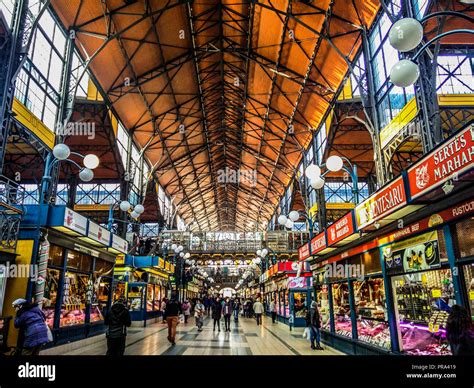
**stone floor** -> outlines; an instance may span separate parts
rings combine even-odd
[[[255,319],[240,318],[238,324],[231,322],[231,332],[223,332],[223,322],[221,322],[221,332],[213,332],[211,319],[206,318],[202,332],[198,332],[193,318],[186,324],[178,324],[176,346],[171,346],[167,339],[167,325],[160,323],[153,324],[143,328],[130,328],[128,334],[125,355],[342,355],[338,351],[323,345],[324,350],[311,350],[309,341],[302,338],[303,328],[297,328],[290,331],[288,326],[281,323],[273,324],[270,319],[266,318],[261,326],[257,326]],[[45,350],[40,354],[47,355],[104,355],[106,351],[106,343],[105,334],[76,343]]]

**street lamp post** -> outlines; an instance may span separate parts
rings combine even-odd
[[[125,201],[118,202],[118,201],[110,205],[108,219],[108,230],[111,231],[114,222],[118,221],[128,223],[127,221],[118,220],[114,219],[114,215],[113,213],[116,208],[117,210],[117,205],[120,210],[124,212],[129,212],[131,219],[138,219],[145,209],[143,205],[137,204],[133,208],[129,201],[123,200]]]

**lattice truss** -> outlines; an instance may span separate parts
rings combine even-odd
[[[255,224],[265,226],[301,159],[301,150],[306,147],[338,90],[359,47],[364,28],[371,27],[380,3],[374,0],[333,1],[325,0],[307,4],[297,1],[258,1],[240,0],[206,1],[146,0],[138,1],[104,0],[100,1],[78,0],[65,1],[53,0],[51,5],[66,28],[75,31],[76,44],[106,96],[107,102],[143,149],[157,179],[172,198],[187,224],[196,222],[202,230],[244,230]]]

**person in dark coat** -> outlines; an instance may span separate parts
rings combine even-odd
[[[131,318],[130,313],[126,306],[123,299],[119,299],[111,308],[109,312],[105,315],[104,323],[107,327],[106,337],[107,335],[107,355],[112,356],[123,356],[125,349],[126,338],[127,332],[126,328],[131,326]]]
[[[19,337],[19,345],[21,348],[21,355],[38,355],[42,346],[50,341],[48,337],[48,329],[46,323],[46,316],[36,303],[29,303],[24,299],[18,299],[13,302],[12,306],[16,311],[16,316],[14,322],[14,326],[20,330]]]
[[[218,330],[220,333],[220,321],[222,314],[222,305],[219,298],[216,298],[212,306],[212,311],[213,327],[213,331],[215,331],[217,325]]]
[[[225,330],[226,332],[230,332],[230,322],[233,309],[232,303],[231,302],[228,296],[223,304],[222,310],[224,317],[225,326]]]
[[[459,305],[455,305],[451,307],[451,311],[448,317],[446,326],[447,336],[453,355],[474,355],[474,330],[469,312],[463,307]]]
[[[306,315],[306,324],[310,329],[311,349],[323,350],[320,344],[320,334],[321,320],[320,315],[316,301],[312,301],[311,306],[309,310]],[[316,341],[316,347],[315,344],[315,339]]]
[[[166,305],[165,313],[166,319],[168,326],[168,340],[174,347],[176,338],[176,330],[179,320],[179,316],[182,312],[181,304],[177,300],[176,295],[173,295],[169,301]]]

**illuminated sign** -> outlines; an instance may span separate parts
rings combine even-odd
[[[327,247],[326,238],[325,232],[323,232],[313,238],[310,243],[311,247],[311,254],[313,255],[321,251]]]
[[[328,227],[327,232],[327,240],[329,246],[338,242],[353,234],[355,232],[354,227],[354,223],[353,214],[354,213],[350,212],[340,219],[338,220]]]

